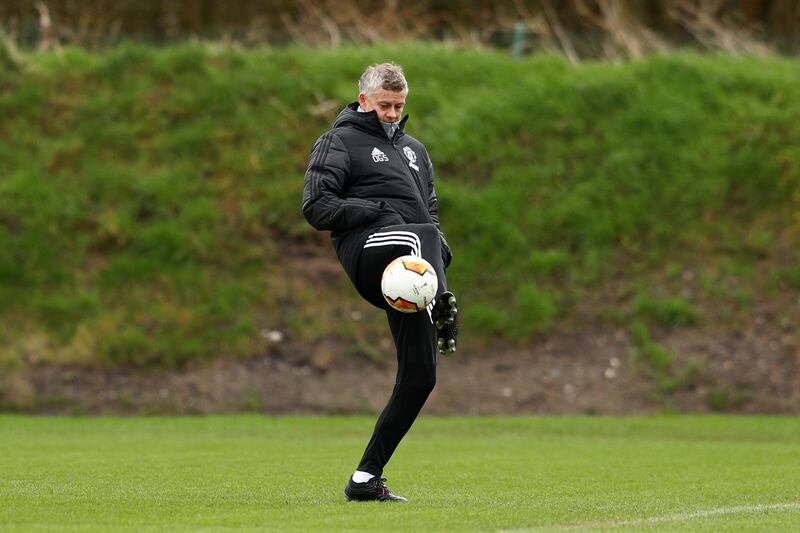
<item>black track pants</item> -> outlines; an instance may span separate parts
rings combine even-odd
[[[372,304],[385,309],[397,352],[398,368],[396,382],[390,398],[377,422],[358,469],[379,476],[401,440],[410,428],[435,385],[437,357],[436,332],[428,310],[407,314],[396,311],[387,305],[380,290],[381,277],[386,265],[394,259],[404,255],[420,255],[432,265],[437,273],[439,284],[437,295],[447,290],[439,233],[433,224],[407,224],[382,228],[369,236],[362,250],[355,279],[358,290]]]

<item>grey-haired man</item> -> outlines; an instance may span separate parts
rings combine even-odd
[[[451,251],[440,229],[432,163],[425,147],[403,130],[409,115],[401,118],[408,93],[408,86],[401,66],[390,63],[369,66],[360,78],[358,101],[346,106],[337,117],[332,128],[318,139],[311,154],[305,177],[302,210],[308,222],[318,230],[329,230],[338,258],[359,293],[368,301],[386,312],[397,352],[398,372],[393,392],[378,420],[360,463],[345,487],[345,496],[351,500],[407,501],[389,490],[384,483],[383,470],[399,443],[413,423],[435,385],[437,353],[450,354],[456,350],[457,312],[456,298],[447,289],[445,271],[452,259]],[[421,256],[434,266],[439,282],[437,297],[430,311],[408,314],[399,312],[388,306],[380,290],[382,271],[394,258],[410,254]]]

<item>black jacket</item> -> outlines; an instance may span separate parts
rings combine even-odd
[[[354,102],[343,109],[335,121],[332,129],[318,139],[312,151],[305,176],[302,208],[305,217],[312,226],[319,230],[329,230],[340,260],[346,260],[345,248],[362,244],[370,233],[379,228],[395,225],[415,223],[433,223],[439,229],[437,200],[433,182],[433,166],[425,147],[418,141],[403,131],[408,115],[402,119],[393,139],[389,139],[375,112],[357,112],[358,103]],[[452,259],[449,248],[440,230],[443,257],[446,267]]]

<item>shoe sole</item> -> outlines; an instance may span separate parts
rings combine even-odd
[[[454,323],[458,313],[457,301],[453,293],[445,292],[437,298],[434,309],[438,318],[434,325],[441,332],[441,336],[437,340],[437,348],[440,353],[444,355],[452,355],[456,350],[456,342],[448,327]]]
[[[438,329],[442,329],[443,325],[455,323],[454,322],[458,312],[456,297],[451,293],[445,292],[437,298],[434,308],[434,310],[439,318],[435,323],[435,327]]]
[[[456,344],[454,339],[448,339],[448,346],[445,350],[444,345],[444,339],[438,339],[437,343],[437,347],[439,351],[442,355],[451,355],[456,352]]]
[[[345,497],[347,502],[370,502],[372,501],[382,503],[407,503],[408,501],[407,499],[402,497],[398,497],[395,499],[383,499],[373,498],[365,499],[351,498],[345,493]]]

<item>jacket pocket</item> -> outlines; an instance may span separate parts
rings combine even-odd
[[[398,212],[385,201],[381,211],[381,212],[376,221],[375,226],[382,227],[405,224],[406,222]]]

